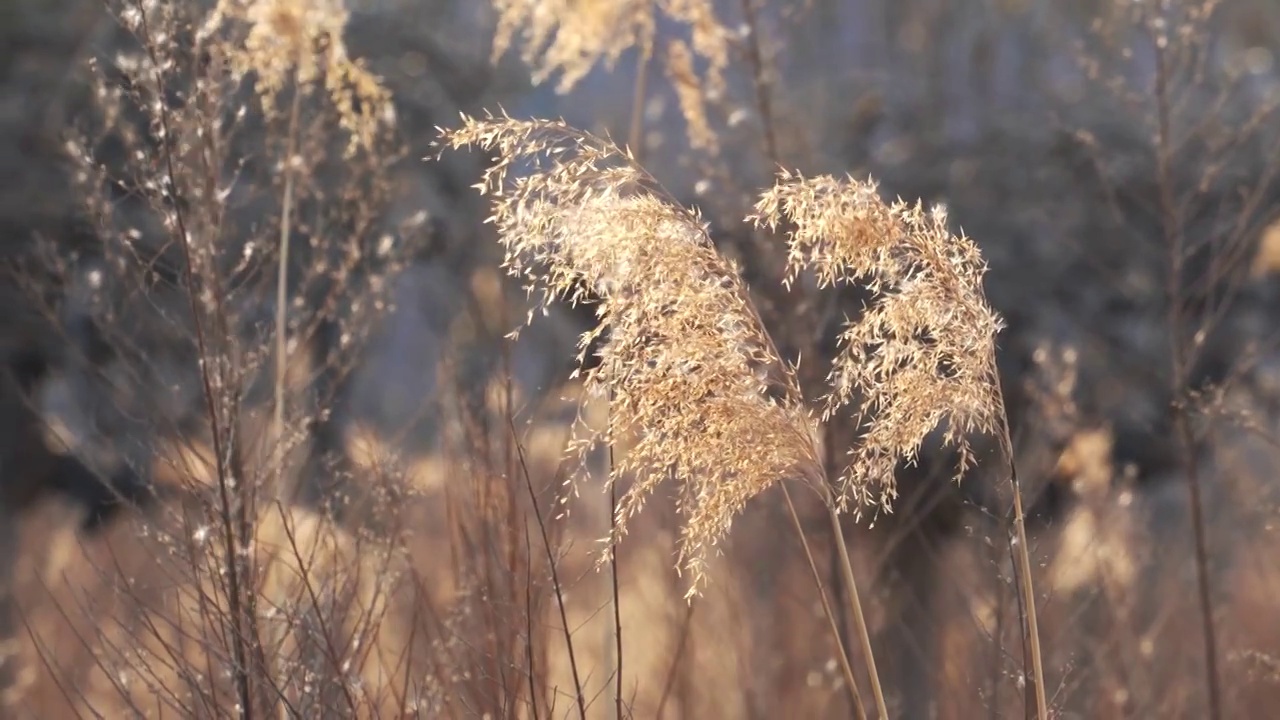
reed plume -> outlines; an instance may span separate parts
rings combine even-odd
[[[874,296],[860,316],[848,323],[839,336],[839,351],[828,376],[828,389],[822,400],[824,421],[852,407],[861,434],[847,452],[848,464],[838,483],[842,511],[851,499],[889,511],[896,495],[895,470],[902,461],[912,462],[928,436],[941,428],[943,442],[958,449],[957,479],[974,463],[970,440],[974,433],[1000,433],[1004,416],[995,361],[995,338],[1003,323],[986,301],[981,282],[987,267],[975,242],[949,232],[945,208],[882,201],[876,184],[823,176],[808,178],[782,171],[775,187],[762,194],[749,221],[775,231],[782,222],[790,223],[786,284],[793,285],[802,272],[810,271],[819,288],[858,283]]]
[[[371,151],[394,124],[394,110],[389,93],[378,76],[371,72],[363,61],[350,56],[343,38],[350,16],[344,0],[219,0],[202,25],[201,34],[206,37],[233,28],[234,41],[218,46],[225,53],[228,68],[238,80],[253,74],[256,80],[255,87],[264,111],[269,114],[276,110],[280,95],[292,81],[304,95],[321,90],[337,112],[340,126],[348,135],[348,155],[361,150]]]
[[[710,0],[494,0],[498,20],[492,54],[495,61],[515,45],[518,37],[524,42],[520,58],[532,68],[532,80],[540,85],[558,73],[557,92],[569,92],[600,62],[611,69],[624,52],[636,47],[647,48],[654,42],[656,24],[662,16],[689,29],[691,50],[706,63],[703,89],[715,96],[724,91],[724,74],[729,62],[731,32],[718,17]]]
[[[583,379],[590,392],[611,397],[609,423],[602,431],[581,427],[576,444],[580,450],[602,442],[625,447],[609,481],[635,478],[618,505],[613,542],[658,486],[669,478],[678,483],[681,518],[678,569],[690,576],[693,594],[704,579],[708,556],[748,501],[785,477],[819,478],[817,428],[803,406],[794,374],[782,361],[754,309],[737,270],[716,251],[700,216],[674,202],[636,162],[609,142],[557,122],[465,118],[458,130],[442,131],[444,144],[454,147],[473,145],[496,152],[497,159],[478,187],[495,199],[492,219],[505,249],[504,268],[527,281],[541,308],[559,296],[575,303],[596,297],[599,325],[581,336],[578,358]],[[511,171],[523,160],[531,163],[532,172],[516,179]],[[598,363],[589,366],[587,355],[594,346]]]
[[[809,415],[794,370],[782,362],[734,266],[717,252],[699,215],[671,199],[631,156],[607,141],[554,121],[464,118],[460,128],[441,132],[443,144],[456,148],[473,145],[497,153],[478,188],[495,199],[492,218],[505,249],[504,268],[540,296],[529,316],[561,297],[574,304],[597,299],[598,325],[580,337],[578,363],[589,391],[612,398],[609,427],[593,432],[580,423],[576,446],[581,452],[600,443],[628,447],[610,479],[636,478],[618,506],[615,542],[652,492],[668,477],[678,482],[682,517],[679,567],[701,584],[709,554],[747,502],[784,477],[801,477],[826,487],[816,423]],[[1003,411],[995,365],[995,337],[1003,325],[982,294],[983,260],[975,242],[948,231],[945,209],[882,201],[873,182],[842,181],[829,176],[808,179],[783,171],[775,187],[764,192],[748,220],[774,231],[787,220],[787,285],[808,270],[819,288],[858,282],[875,293],[869,307],[843,330],[821,404],[823,422],[850,408],[861,430],[847,451],[848,464],[828,499],[839,512],[871,506],[891,510],[898,464],[915,460],[922,444],[935,432],[958,450],[957,478],[973,464],[972,433],[1002,431]]]

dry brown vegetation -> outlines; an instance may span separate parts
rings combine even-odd
[[[5,717],[888,718],[1263,717],[1280,697],[1279,566],[1268,551],[1277,510],[1276,211],[1277,86],[1258,27],[1273,14],[1244,0],[975,4],[917,1],[494,0],[484,18],[489,46],[471,54],[413,22],[463,23],[445,1],[420,9],[347,0],[108,1],[101,28],[82,42],[81,111],[56,132],[76,222],[27,234],[7,282],[23,314],[0,337],[6,370],[31,357],[30,326],[60,348],[29,400],[40,413],[0,418],[0,457],[74,457],[103,476],[144,478],[155,497],[86,530],[81,499],[51,492],[0,508],[7,562],[0,569]],[[583,124],[497,112],[510,76],[568,97],[599,77],[623,89],[624,110]],[[902,74],[883,84],[800,65],[858,8],[884,26],[884,35],[849,29],[860,64]],[[1061,95],[1002,101],[1000,53],[1016,53],[1027,87],[1062,81]],[[385,45],[421,33],[431,47],[380,65],[358,23]],[[410,397],[378,353],[410,366],[432,397]],[[396,409],[397,427],[359,416],[361,391]],[[25,491],[41,472],[7,462],[0,483]],[[51,453],[15,454],[39,437]]]

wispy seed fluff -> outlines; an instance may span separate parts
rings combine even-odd
[[[680,534],[678,568],[690,575],[692,595],[705,579],[708,557],[748,501],[784,477],[818,478],[818,441],[814,423],[803,408],[793,373],[785,366],[763,328],[737,272],[714,248],[699,216],[670,200],[634,161],[611,144],[557,122],[465,119],[460,129],[443,132],[443,143],[453,147],[477,145],[499,156],[478,187],[495,199],[493,218],[506,252],[504,266],[511,274],[525,278],[543,306],[557,296],[580,302],[588,290],[597,296],[598,327],[581,336],[579,362],[584,361],[588,347],[598,342],[598,364],[582,373],[589,391],[611,397],[608,428],[596,432],[583,428],[581,448],[600,441],[625,448],[609,480],[634,479],[617,510],[615,543],[652,492],[668,478],[679,488]],[[530,163],[531,172],[517,179],[508,174],[516,163]]]
[[[349,56],[344,40],[344,34],[350,15],[343,0],[219,0],[201,28],[201,34],[207,36],[243,24],[241,39],[226,46],[231,71],[240,77],[256,73],[256,87],[265,112],[274,112],[280,92],[292,81],[304,93],[321,87],[338,114],[341,126],[349,135],[348,154],[361,149],[372,150],[378,139],[393,125],[394,113],[389,92],[363,62]]]
[[[790,222],[787,283],[793,283],[802,271],[812,272],[820,288],[857,282],[873,291],[873,301],[842,331],[823,403],[824,421],[852,406],[861,433],[848,452],[848,464],[839,482],[842,505],[853,499],[861,506],[878,505],[887,512],[896,495],[895,470],[901,461],[913,461],[926,437],[941,427],[944,441],[959,449],[958,478],[973,462],[969,439],[974,432],[996,432],[1003,417],[995,361],[995,338],[1003,323],[986,302],[981,282],[987,266],[973,240],[949,232],[945,210],[939,206],[927,212],[918,204],[883,202],[874,183],[821,176],[807,179],[784,171],[773,188],[763,193],[750,220],[775,230],[782,221]]]
[[[718,19],[712,0],[493,0],[498,19],[492,55],[495,61],[513,47],[518,39],[522,42],[521,58],[532,67],[534,83],[543,83],[558,74],[557,92],[565,93],[571,90],[599,63],[610,69],[626,51],[637,47],[646,48],[654,42],[659,17],[678,23],[689,30],[689,49],[707,64],[702,80],[708,93],[718,94],[724,90],[724,72],[729,64],[732,32]]]

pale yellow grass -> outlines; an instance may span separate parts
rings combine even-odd
[[[831,716],[844,700],[839,673],[831,673],[834,646],[801,558],[774,501],[751,505],[711,568],[717,578],[694,603],[693,619],[682,645],[687,607],[670,561],[677,540],[675,507],[660,496],[632,528],[632,541],[620,546],[624,698],[637,717],[694,718],[742,718],[793,713],[808,717]],[[203,620],[191,607],[197,588],[184,561],[154,534],[176,520],[161,520],[143,537],[137,524],[120,525],[96,541],[75,540],[71,511],[50,502],[23,522],[19,595],[27,630],[21,639],[20,717],[62,717],[89,706],[110,717],[135,703],[161,718],[186,716],[165,705],[163,686],[181,691],[186,673],[201,672],[202,687],[221,683],[229,700],[229,679],[219,676],[194,639]],[[1184,716],[1195,700],[1174,681],[1196,655],[1183,629],[1196,617],[1178,539],[1164,533],[1178,521],[1154,522],[1180,504],[1176,496],[1150,499],[1098,494],[1100,506],[1085,504],[1035,542],[1039,584],[1046,589],[1042,630],[1053,649],[1045,664],[1051,688],[1064,687],[1062,703],[1091,718],[1126,717],[1132,708],[1156,707],[1167,716]],[[412,588],[381,573],[376,546],[335,529],[303,510],[288,510],[288,527],[268,509],[258,532],[258,552],[265,578],[259,590],[263,603],[306,608],[311,601],[300,571],[305,564],[315,585],[351,604],[331,609],[335,643],[362,636],[372,652],[352,667],[365,699],[355,717],[395,717],[405,681],[396,671],[407,644],[422,671],[408,685],[423,717],[468,717],[464,707],[427,704],[449,684],[428,677],[447,674],[437,663],[445,637],[414,614],[428,603]],[[998,607],[986,561],[976,547],[954,546],[944,560],[955,576],[973,580],[932,604],[940,616],[942,718],[963,719],[991,711],[980,694],[987,684]],[[564,520],[561,568],[573,640],[592,718],[609,717],[613,626],[609,574],[594,570],[594,551],[607,515],[601,478],[582,486],[582,502],[599,504],[601,512],[574,512]],[[1265,619],[1273,616],[1280,571],[1264,549],[1267,531],[1264,525],[1241,539],[1242,554],[1223,575],[1225,644],[1232,673],[1230,700],[1244,713],[1277,697],[1277,683],[1266,673],[1276,639]],[[474,478],[436,458],[408,458],[424,484],[406,514],[419,519],[405,540],[410,556],[392,562],[415,571],[435,610],[447,617],[464,601],[448,558],[453,540],[439,506],[448,492],[464,493]],[[572,684],[555,606],[544,602],[534,622],[543,648],[539,669],[561,714],[572,706]],[[1063,466],[1088,467],[1102,438],[1087,433],[1063,459]],[[301,623],[277,640],[280,658],[293,656],[299,642],[324,636]],[[538,487],[550,484],[558,452],[530,460]],[[1016,647],[1016,612],[1006,593],[1002,613],[1005,648]],[[1022,698],[1006,683],[1000,712],[1021,713]],[[366,436],[363,464],[393,452]],[[332,686],[327,717],[352,717]],[[821,526],[821,507],[801,505],[806,525]],[[874,629],[887,615],[873,597],[867,611]],[[1236,522],[1230,512],[1218,511],[1213,524],[1221,533]],[[381,619],[367,626],[349,613],[357,608]],[[870,572],[864,553],[858,552],[858,575]],[[293,556],[295,544],[315,561],[302,563]],[[1098,556],[1124,558],[1124,572]],[[1095,529],[1091,543],[1084,542],[1081,522]],[[95,657],[118,664],[111,671],[95,665]],[[155,673],[139,671],[144,656]]]
[[[196,563],[217,562],[206,530],[196,526],[193,537],[165,537],[164,524],[184,534],[193,528],[161,522],[143,529],[132,523],[119,524],[104,536],[90,541],[79,540],[64,510],[51,504],[23,522],[24,549],[18,597],[27,631],[20,656],[24,676],[14,705],[34,717],[67,717],[86,713],[120,717],[140,710],[157,717],[224,716],[234,695],[227,674],[227,648],[217,647],[226,611],[209,568],[193,574]],[[291,509],[261,518],[254,540],[254,555],[260,571],[256,595],[264,613],[267,662],[278,671],[277,681],[294,707],[314,709],[314,702],[344,703],[338,680],[353,685],[349,718],[387,714],[404,690],[397,669],[409,632],[385,611],[399,559],[380,560],[353,539],[306,511]],[[320,658],[332,652],[346,666],[339,673]],[[271,621],[285,617],[273,608],[287,608],[297,623],[282,625]],[[321,611],[326,616],[323,627],[314,622]]]

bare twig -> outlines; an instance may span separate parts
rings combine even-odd
[[[1192,433],[1185,396],[1191,364],[1190,345],[1183,337],[1186,332],[1185,303],[1183,280],[1186,254],[1184,229],[1176,203],[1173,172],[1174,141],[1171,128],[1172,113],[1169,80],[1170,71],[1166,37],[1160,36],[1155,41],[1156,165],[1161,225],[1169,255],[1167,298],[1170,348],[1172,363],[1170,382],[1173,399],[1172,413],[1182,470],[1186,477],[1192,525],[1198,597],[1206,667],[1205,668],[1210,720],[1219,720],[1222,716],[1221,684],[1218,666],[1218,655],[1201,485],[1198,445]]]
[[[799,538],[818,591],[821,604],[837,646],[837,656],[849,690],[851,705],[857,719],[865,720],[866,716],[865,710],[852,669],[843,635],[840,631],[838,622],[825,590],[821,575],[818,569],[788,489],[784,483],[782,488],[789,515]]]
[[[687,604],[681,626],[678,643],[665,679],[657,708],[654,716],[660,720],[664,717],[664,711],[674,687],[681,661],[683,659],[691,632],[692,619],[699,600],[694,598]]]
[[[519,440],[513,419],[508,415],[508,424],[531,503],[540,532],[549,566],[554,592],[558,605],[567,652],[573,678],[579,715],[582,720],[586,719],[586,701],[580,677],[559,575],[549,536],[541,513],[537,496],[533,488],[531,476],[525,459],[523,447]]]
[[[828,487],[823,485],[824,500],[834,539],[840,560],[840,569],[843,575],[845,587],[849,594],[849,602],[853,615],[855,627],[867,665],[873,694],[880,720],[888,720],[889,716],[885,699],[872,649],[870,633],[861,605],[855,577],[852,570],[852,564],[844,537],[836,502]]]
[[[767,156],[773,166],[772,170],[776,170],[781,163],[776,126],[772,105],[767,67],[765,63],[759,18],[758,0],[740,0],[744,21],[748,31],[747,48],[748,61],[751,71],[756,102],[761,121]]]
[[[616,665],[615,674],[615,719],[620,720],[624,719],[623,686],[623,635],[620,602],[619,579],[616,544],[611,544],[608,551],[611,577]],[[615,482],[609,482],[609,510],[611,535],[616,529],[617,493]],[[614,463],[612,444],[609,449],[610,465],[610,473],[612,476]]]
[[[525,583],[526,656],[528,665],[527,674],[529,693],[529,701],[533,720],[540,720],[537,688],[535,678],[535,662],[533,645],[534,639],[532,576],[533,563],[531,562],[532,554],[528,531],[526,526],[525,537],[526,574]]]
[[[1033,687],[1035,715],[1039,720],[1049,720],[1048,707],[1044,676],[1029,545],[1026,532],[1022,495],[1018,477],[1011,436],[1006,412],[1001,412],[1001,445],[1007,461],[1010,487],[1013,503],[1012,532],[1008,539],[1018,567],[1020,599],[1019,604],[1025,617],[1024,638],[1029,651],[1030,679]],[[1000,407],[1004,409],[1003,393],[997,381],[995,390],[998,394]],[[1029,695],[1027,700],[1029,716],[1031,700]]]
[[[628,148],[638,162],[643,162],[644,152],[644,107],[652,58],[654,39],[651,32],[646,32],[640,48],[636,70],[637,74],[633,92],[632,111],[628,136]]]
[[[287,135],[287,147],[283,165],[284,183],[280,225],[278,270],[275,319],[276,329],[275,345],[276,357],[273,417],[273,467],[274,479],[278,491],[284,491],[286,393],[288,362],[288,268],[290,253],[294,191],[294,164],[302,88],[296,87],[292,98]]]
[[[172,138],[167,104],[162,101],[155,104],[165,139],[160,144],[166,176],[175,201],[171,204],[177,228],[181,236],[179,245],[183,254],[183,273],[200,359],[200,371],[206,408],[212,431],[212,440],[218,479],[217,488],[222,518],[222,537],[226,559],[229,610],[232,624],[231,640],[234,666],[232,671],[239,696],[239,716],[244,720],[251,720],[253,714],[254,683],[249,665],[248,628],[252,623],[246,623],[241,573],[242,563],[238,549],[230,495],[231,473],[228,467],[229,456],[223,452],[217,399],[210,367],[208,349],[196,287],[195,263],[191,249],[192,237],[188,230],[181,203],[176,200],[179,184],[171,146]],[[146,4],[138,0],[134,6],[139,15],[143,42],[154,70],[158,91],[163,99],[167,86],[163,74],[163,64],[157,55],[155,38],[150,30]],[[236,482],[242,482],[244,477],[237,477]]]

